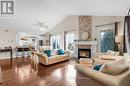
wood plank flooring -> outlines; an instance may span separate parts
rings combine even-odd
[[[3,82],[0,86],[104,86],[96,81],[80,73],[74,69],[75,62],[73,61],[68,61],[52,65],[48,66],[41,65],[41,63],[38,67],[38,71],[33,65],[30,64],[30,59],[28,58],[16,58],[18,59],[14,59],[10,60],[11,59],[4,60],[0,60],[0,64],[2,71],[3,78]]]

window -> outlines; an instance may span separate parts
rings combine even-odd
[[[54,49],[60,49],[60,35],[52,35],[50,38],[50,44],[53,48]]]
[[[114,50],[115,43],[115,39],[114,41],[115,37],[114,39],[115,35],[113,30],[108,30],[106,31],[101,31],[100,35],[101,45],[101,52],[107,52],[107,50]]]
[[[74,49],[74,33],[66,33],[66,50],[70,50],[73,51]]]

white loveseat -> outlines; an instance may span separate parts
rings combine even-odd
[[[83,65],[76,65],[75,68],[82,73],[100,82],[107,86],[130,86],[130,69],[118,75],[114,75],[116,76],[106,74],[92,69],[93,68],[89,68]]]
[[[112,75],[108,74],[98,71],[97,71],[92,68],[90,68],[84,65],[80,64],[76,65],[75,64],[75,69],[78,69],[76,70],[86,75],[87,76],[88,76],[100,82],[106,86],[130,86],[130,68],[122,73],[117,75]],[[99,64],[100,62],[103,63],[109,62],[109,60],[107,61],[102,61],[98,59],[97,58],[96,64]],[[118,59],[119,61],[119,58]],[[123,63],[122,64],[123,66]]]

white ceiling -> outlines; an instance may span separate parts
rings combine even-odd
[[[69,15],[86,15],[103,16],[123,16],[127,15],[128,8],[130,7],[130,0],[15,0],[15,17],[7,18],[0,18],[0,25],[1,27],[10,28],[15,28],[19,31],[31,32],[37,34],[44,34],[55,27],[58,24]],[[45,31],[40,31],[39,29],[40,27],[35,25],[37,20],[40,21],[44,22],[45,24],[49,26],[49,30]]]

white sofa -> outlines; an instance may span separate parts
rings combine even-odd
[[[98,71],[97,71],[92,68],[87,67],[86,65],[78,64],[79,65],[75,65],[75,69],[76,69],[80,72],[98,81],[102,83],[107,86],[130,86],[130,68],[122,73],[118,75],[111,75]],[[107,63],[118,62],[116,61],[121,62],[118,64],[122,64],[122,65],[126,63],[125,58],[124,56],[111,56],[113,57],[109,56],[111,57],[107,56],[110,58],[115,59],[113,60],[109,60],[111,59],[107,60],[106,60],[99,58],[93,58],[94,62],[94,65]]]
[[[61,62],[69,60],[69,55],[68,54],[60,55],[56,55],[49,57],[45,54],[44,53],[36,52],[32,51],[32,57],[34,57],[34,55],[38,56],[39,62],[40,63],[45,65],[49,65]]]
[[[130,69],[125,71],[125,72],[122,73],[118,75],[113,75],[115,76],[107,74],[97,71],[92,68],[87,67],[83,65],[79,65],[81,64],[77,65],[76,64],[75,69],[76,69],[80,72],[98,81],[107,86],[130,86]]]

